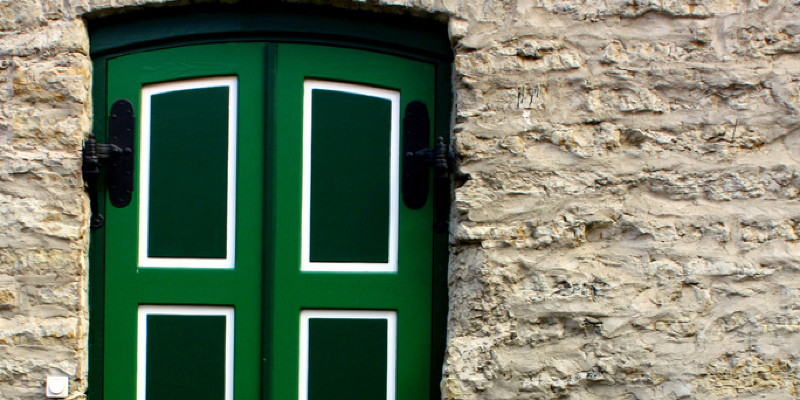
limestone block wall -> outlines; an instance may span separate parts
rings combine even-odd
[[[800,397],[800,199],[800,0],[319,0],[322,5],[421,15],[448,21],[455,56],[453,138],[462,177],[456,185],[451,229],[450,308],[447,351],[442,384],[444,398],[453,400],[552,399],[787,399]],[[0,399],[42,399],[46,374],[69,374],[76,395],[86,388],[88,203],[82,192],[79,150],[91,124],[91,66],[84,20],[139,7],[164,6],[164,0],[0,0]]]
[[[800,173],[800,1],[729,2],[702,1],[543,1],[486,3],[473,9],[462,3],[450,23],[455,49],[456,112],[454,134],[463,172],[471,177],[456,192],[450,279],[451,316],[444,389],[448,399],[618,399],[797,398],[800,394],[797,350],[800,340],[798,232]]]
[[[0,1],[0,399],[43,399],[45,375],[69,375],[73,380],[72,386],[80,392],[85,385],[87,341],[87,220],[88,204],[84,201],[80,168],[80,151],[83,138],[90,126],[90,103],[91,65],[88,55],[88,42],[83,22],[63,9],[63,2]]]

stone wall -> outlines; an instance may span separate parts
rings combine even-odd
[[[456,214],[452,234],[450,339],[445,370],[446,397],[453,399],[580,399],[797,398],[800,394],[800,362],[795,351],[800,343],[800,225],[800,6],[799,1],[728,2],[706,1],[519,1],[458,8],[451,24],[456,56],[456,119],[454,134],[463,172],[472,178],[456,191]]]
[[[83,22],[63,10],[64,2],[20,0],[0,1],[0,399],[43,399],[45,375],[68,375],[73,378],[72,387],[79,392],[85,387],[87,350],[87,218],[88,206],[83,197],[80,154],[82,140],[90,125],[90,101],[91,65],[88,55],[88,41]]]
[[[378,0],[365,2],[334,0],[317,3],[390,12],[429,13],[448,20],[454,51],[454,142],[465,181],[456,188],[451,241],[449,334],[442,386],[445,399],[482,400],[520,399],[617,399],[798,398],[800,388],[800,272],[800,0]],[[68,374],[76,394],[86,387],[88,205],[82,193],[79,147],[90,126],[91,67],[83,19],[160,1],[136,0],[0,0],[0,377],[0,398],[41,399],[46,374]]]

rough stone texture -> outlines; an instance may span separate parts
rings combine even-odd
[[[319,4],[430,16],[448,21],[454,50],[454,141],[464,182],[456,188],[451,238],[449,335],[442,387],[445,399],[787,399],[800,397],[800,259],[800,0],[374,0],[319,0]],[[0,0],[0,279],[0,398],[41,399],[45,374],[67,373],[76,394],[85,389],[86,367],[87,204],[81,193],[78,149],[89,128],[91,68],[83,16],[98,17],[133,7],[188,4],[158,0]]]
[[[43,399],[45,375],[68,375],[72,378],[71,387],[77,393],[83,392],[86,381],[87,335],[87,207],[83,197],[80,170],[80,151],[82,139],[89,130],[91,66],[88,56],[88,41],[83,21],[65,12],[63,1],[0,1],[0,231],[0,388],[0,399]]]
[[[798,208],[800,129],[800,8],[796,2],[730,3],[698,2],[518,2],[468,15],[451,24],[456,50],[456,143],[463,171],[472,178],[457,190],[451,273],[451,325],[444,384],[446,398],[454,399],[579,399],[797,398],[800,393],[798,314]]]

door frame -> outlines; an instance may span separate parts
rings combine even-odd
[[[445,25],[432,19],[351,11],[319,6],[282,5],[254,7],[236,6],[176,7],[146,10],[87,21],[94,71],[92,92],[94,117],[93,131],[100,142],[105,142],[106,124],[106,66],[109,59],[138,52],[197,44],[256,41],[267,43],[266,99],[271,99],[276,77],[274,58],[277,43],[306,43],[359,49],[399,56],[433,64],[436,71],[434,134],[449,141],[451,124],[452,86],[451,82],[453,55]],[[91,231],[89,254],[89,379],[88,398],[101,399],[103,395],[105,228]],[[439,384],[444,357],[448,308],[447,269],[449,256],[447,234],[433,233],[431,351],[430,399],[440,399]],[[270,302],[268,295],[274,269],[268,255],[274,242],[270,228],[276,215],[268,199],[273,199],[275,167],[268,162],[264,167],[264,198],[266,202],[264,212],[264,260],[263,341],[268,343],[271,330]],[[274,105],[266,102],[265,116],[265,158],[271,159],[274,135]],[[105,194],[102,174],[98,184],[99,213],[104,213]],[[265,363],[262,367],[262,386],[268,386],[270,377]],[[267,400],[269,392],[264,390],[261,397]],[[269,362],[269,353],[262,358]]]

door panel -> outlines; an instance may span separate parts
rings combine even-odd
[[[139,399],[158,400],[169,400],[186,398],[233,399],[233,309],[228,307],[167,306],[140,306],[138,324],[137,390]]]
[[[260,351],[262,192],[234,182],[246,182],[259,188],[263,180],[263,44],[247,43],[185,47],[147,52],[115,58],[108,61],[107,104],[124,97],[132,102],[137,119],[137,150],[135,190],[131,204],[124,208],[106,207],[106,244],[104,390],[106,399],[161,398],[181,393],[190,398],[192,385],[211,390],[210,382],[220,377],[185,382],[193,375],[177,373],[189,367],[176,370],[174,374],[151,385],[145,385],[154,375],[137,355],[147,345],[139,339],[150,336],[147,331],[138,333],[137,320],[150,307],[169,305],[175,322],[180,311],[212,306],[230,310],[231,329],[225,331],[225,340],[233,343],[232,394],[241,399],[257,399],[259,392]],[[198,360],[207,352],[203,347],[190,346],[181,357]],[[219,346],[220,336],[209,332]],[[158,340],[169,343],[159,332]],[[137,393],[137,381],[142,382]]]
[[[320,81],[306,80],[304,84],[303,224],[302,271],[359,271],[358,266],[365,271],[396,271],[397,220],[398,162],[397,145],[399,141],[399,92],[359,85]],[[358,229],[348,229],[357,220]]]
[[[237,77],[213,77],[147,85],[142,88],[140,179],[140,266],[159,267],[233,267],[234,249],[235,186]]]
[[[136,188],[131,204],[123,209],[106,205],[105,343],[104,392],[108,399],[211,398],[218,399],[302,399],[418,400],[429,397],[432,278],[432,212],[430,204],[418,210],[407,209],[399,198],[401,111],[413,100],[423,101],[434,112],[434,66],[389,55],[344,48],[291,44],[228,43],[157,50],[111,58],[107,65],[107,104],[122,97],[132,101],[137,118]]]
[[[372,399],[394,399],[396,379],[396,314],[392,311],[371,311],[305,310],[301,314],[300,377],[299,400]]]
[[[297,381],[301,312],[373,310],[391,312],[396,315],[396,358],[395,395],[397,399],[420,399],[429,397],[431,313],[432,213],[430,203],[418,211],[406,208],[399,199],[399,153],[399,139],[390,139],[391,154],[387,170],[385,157],[374,165],[371,160],[360,168],[371,168],[385,182],[354,199],[346,189],[336,193],[340,202],[355,202],[356,211],[340,217],[340,222],[330,225],[324,236],[349,235],[357,236],[362,222],[373,224],[358,208],[368,206],[375,192],[385,192],[386,179],[390,182],[389,218],[395,212],[397,224],[375,242],[389,240],[388,260],[396,259],[396,266],[385,269],[379,267],[384,259],[373,256],[367,259],[348,258],[324,263],[322,268],[307,268],[316,260],[303,258],[310,253],[297,240],[309,220],[300,216],[307,212],[313,216],[314,209],[303,211],[302,181],[303,171],[312,171],[306,192],[313,198],[318,189],[314,187],[314,131],[309,138],[301,139],[305,121],[313,121],[315,116],[304,114],[304,102],[314,102],[319,87],[337,89],[338,113],[342,121],[337,135],[342,147],[363,148],[362,143],[344,126],[373,118],[380,112],[358,105],[359,96],[341,95],[344,87],[356,88],[351,92],[359,92],[378,99],[399,95],[393,106],[390,131],[400,128],[399,113],[413,100],[423,101],[434,110],[434,69],[432,65],[386,55],[350,49],[293,44],[280,44],[277,51],[276,106],[276,165],[280,172],[276,176],[275,266],[273,307],[274,319],[271,399],[295,399],[311,387]],[[382,159],[380,144],[364,149],[367,158]],[[359,182],[358,165],[351,172],[335,178]],[[328,395],[357,393],[353,387],[332,388]],[[303,143],[311,148],[312,159],[303,158]],[[365,393],[350,398],[373,399]],[[393,234],[396,238],[396,250],[390,245]],[[385,222],[381,228],[375,228],[375,232],[386,231]],[[340,162],[347,163],[348,157],[342,156]]]

